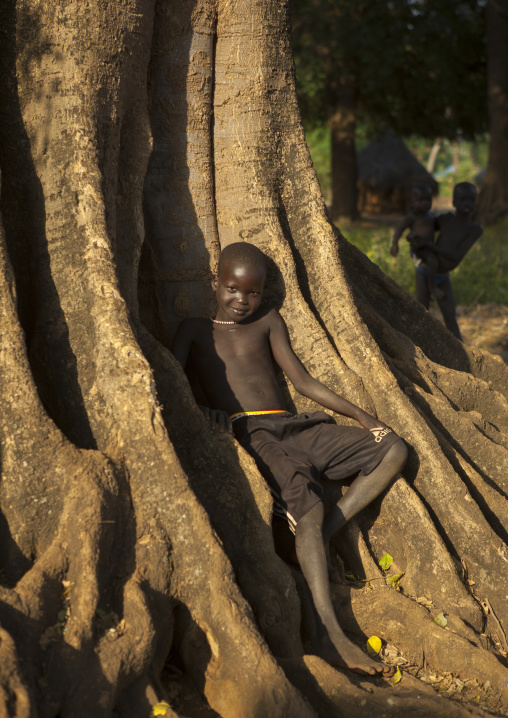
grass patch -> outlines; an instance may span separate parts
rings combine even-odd
[[[455,297],[457,304],[466,305],[493,303],[508,304],[508,252],[506,252],[506,238],[508,234],[508,217],[496,224],[485,229],[482,236],[466,256],[460,266],[451,274]],[[374,226],[361,223],[350,223],[342,222],[340,228],[345,237],[365,254],[389,276],[414,297],[414,264],[409,255],[409,244],[402,239],[400,243],[400,251],[397,258],[392,258],[389,251],[395,225]]]

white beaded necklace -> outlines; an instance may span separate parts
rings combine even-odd
[[[210,318],[213,323],[215,323],[223,325],[234,325],[239,323],[235,321],[225,321],[219,320],[212,318]]]

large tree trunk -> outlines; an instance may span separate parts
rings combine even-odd
[[[330,131],[331,143],[332,189],[332,198],[331,215],[334,220],[339,220],[343,218],[354,220],[358,218],[357,161],[355,140],[356,124],[356,96],[354,79],[348,73],[344,73],[330,80],[328,84],[329,108],[328,126]]]
[[[488,0],[486,9],[487,19],[488,84],[489,131],[490,137],[488,166],[481,188],[478,204],[478,217],[484,222],[492,222],[502,215],[508,213],[508,2],[504,0]]]
[[[210,434],[181,370],[166,347],[179,317],[210,311],[209,281],[221,246],[240,239],[256,243],[272,260],[268,300],[281,307],[296,351],[314,376],[393,426],[412,448],[407,470],[386,495],[354,523],[340,542],[341,557],[359,578],[380,580],[336,589],[336,607],[344,627],[360,641],[373,632],[394,645],[416,666],[424,650],[425,668],[491,686],[477,689],[508,710],[508,672],[499,656],[506,652],[508,414],[506,365],[485,353],[464,347],[330,226],[304,139],[296,102],[287,5],[279,0],[222,0],[46,2],[6,0],[1,7],[0,150],[2,224],[0,228],[1,397],[0,432],[0,713],[10,716],[142,716],[167,693],[159,678],[170,647],[213,711],[226,718],[329,715],[454,716],[481,714],[438,697],[406,674],[398,686],[355,678],[305,654],[300,635],[300,610],[294,575],[273,551],[270,496],[252,461],[230,437]],[[376,561],[387,550],[404,573],[398,592],[384,584]],[[448,629],[435,625],[432,615],[445,611]],[[297,409],[310,404],[288,390]]]

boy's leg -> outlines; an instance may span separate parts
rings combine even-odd
[[[362,674],[373,675],[380,674],[390,676],[394,669],[373,661],[359,648],[349,641],[340,627],[334,611],[331,599],[327,565],[323,539],[323,527],[324,507],[322,503],[318,503],[298,521],[295,534],[296,551],[302,572],[311,594],[316,616],[317,636],[314,652],[332,665],[343,667]]]
[[[420,269],[416,268],[415,273],[415,283],[416,297],[417,301],[423,305],[427,309],[429,308],[430,296],[427,283],[427,277],[425,273]]]
[[[439,263],[439,259],[435,253],[429,250],[425,252],[424,260],[427,271],[427,283],[429,292],[438,300],[444,297],[443,291],[437,286],[436,281]]]
[[[403,441],[399,439],[390,448],[376,468],[367,475],[360,475],[354,480],[346,493],[326,517],[323,528],[323,538],[326,543],[343,525],[368,505],[385,490],[394,478],[402,469],[407,461],[408,451]]]
[[[456,306],[451,282],[448,275],[440,284],[440,286],[443,291],[443,297],[437,301],[444,319],[446,327],[461,341],[463,341],[456,317]]]

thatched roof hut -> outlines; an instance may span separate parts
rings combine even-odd
[[[358,207],[361,214],[384,214],[405,213],[409,207],[410,191],[415,184],[426,183],[430,186],[434,195],[438,195],[438,184],[432,176],[410,151],[401,138],[388,132],[372,142],[358,154]]]

